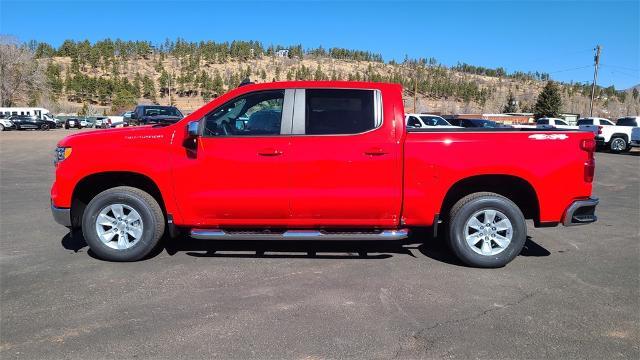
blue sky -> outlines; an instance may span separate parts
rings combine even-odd
[[[554,80],[590,82],[593,74],[593,49],[597,43],[603,46],[599,83],[605,86],[614,85],[618,88],[626,88],[640,83],[640,1],[607,1],[591,2],[569,1],[450,1],[446,2],[366,1],[335,2],[325,1],[229,1],[225,2],[179,1],[16,1],[0,0],[0,33],[13,35],[24,41],[33,40],[46,41],[58,46],[66,38],[95,41],[106,37],[157,42],[180,37],[190,40],[258,40],[266,44],[302,44],[306,47],[344,47],[381,53],[386,60],[395,59],[400,61],[407,55],[412,58],[434,57],[443,64],[452,65],[461,62],[490,67],[502,66],[508,70],[536,71],[549,72]]]

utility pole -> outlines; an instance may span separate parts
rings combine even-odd
[[[593,116],[593,105],[597,80],[599,63],[601,51],[601,46],[597,45],[595,49],[596,53],[594,57],[594,76],[592,86],[591,96],[590,107],[590,116]]]
[[[169,106],[171,106],[173,105],[172,101],[171,86],[171,80],[172,82],[174,72],[172,68],[171,75],[170,74],[168,82],[169,98]]]
[[[414,80],[414,85],[413,108],[413,112],[416,113],[417,113],[417,77],[415,77]]]

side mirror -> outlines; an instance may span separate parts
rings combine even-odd
[[[136,112],[133,112],[130,114],[130,118],[133,119],[137,119],[137,114]]]
[[[197,121],[191,121],[193,122],[189,122],[187,126],[187,136],[190,138],[194,138],[199,136],[199,122]]]

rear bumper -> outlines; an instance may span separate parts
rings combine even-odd
[[[629,144],[632,147],[640,147],[640,140],[634,140],[632,139]]]
[[[567,209],[563,218],[562,222],[564,226],[571,226],[588,224],[597,221],[597,218],[595,214],[595,209],[599,202],[598,198],[590,198],[585,200],[577,200],[572,203]]]
[[[55,207],[52,202],[51,207],[52,215],[55,221],[60,224],[67,227],[71,227],[71,218],[70,209],[68,208],[61,208]]]
[[[595,139],[597,145],[599,146],[603,146],[605,143],[605,142],[604,138],[600,136],[596,136]]]

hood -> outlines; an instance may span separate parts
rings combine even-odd
[[[102,143],[107,143],[124,144],[125,141],[132,140],[144,140],[163,139],[168,132],[166,127],[153,127],[153,125],[147,126],[127,127],[119,128],[99,129],[81,132],[67,136],[58,143],[58,146],[68,146],[72,147],[87,144],[90,146],[98,146]]]

